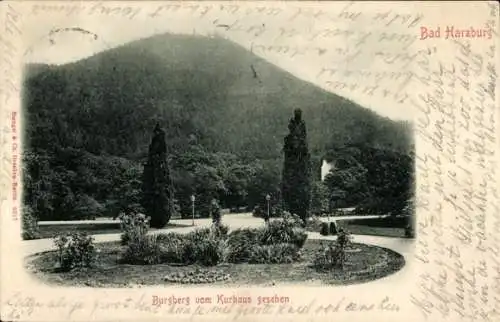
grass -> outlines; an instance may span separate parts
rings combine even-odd
[[[365,282],[386,276],[400,270],[404,265],[404,257],[390,250],[379,247],[354,243],[344,270],[318,271],[311,265],[314,255],[325,241],[315,240],[308,240],[302,250],[302,260],[292,264],[223,264],[212,267],[203,267],[206,272],[219,274],[230,275],[230,280],[209,284],[219,286],[230,286],[243,285],[266,286],[293,283],[299,283],[307,285],[344,285]],[[178,266],[164,264],[154,265],[133,265],[119,264],[118,261],[124,248],[117,242],[99,244],[100,253],[98,262],[95,267],[75,270],[63,273],[57,272],[54,267],[56,260],[56,253],[52,251],[39,254],[28,257],[26,265],[28,270],[41,280],[47,283],[64,286],[121,287],[128,287],[142,285],[192,285],[190,284],[172,284],[164,280],[165,276],[169,274],[183,273],[190,274],[201,267],[196,265]]]
[[[91,235],[102,234],[110,234],[117,233],[117,234],[122,232],[119,222],[113,223],[101,223],[98,222],[90,224],[81,224],[49,225],[39,225],[39,235],[41,239],[46,238],[52,238],[61,233],[62,232],[66,233],[79,232],[86,232]],[[192,226],[189,224],[176,224],[170,223],[164,228],[185,227]],[[150,229],[150,231],[154,231],[156,229]]]
[[[405,227],[407,223],[407,219],[403,217],[388,217],[384,218],[374,218],[360,219],[338,220],[336,222],[339,228],[343,228],[353,234],[358,235],[366,235],[390,237],[405,238]],[[319,232],[319,229],[310,228],[307,230]]]

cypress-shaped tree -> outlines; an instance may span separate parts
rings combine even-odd
[[[158,123],[153,132],[153,137],[149,149],[148,159],[144,166],[142,182],[142,204],[148,217],[150,217],[150,226],[154,228],[163,228],[170,220],[172,208],[170,204],[173,199],[173,192],[170,186],[171,181],[169,169],[167,163],[167,151],[165,139],[165,133],[160,127]]]
[[[299,109],[295,109],[293,118],[291,118],[288,126],[289,130],[289,134],[284,138],[284,163],[282,177],[282,196],[284,209],[293,214],[299,215],[305,224],[310,205],[311,184],[310,179],[311,172],[310,159],[310,155],[308,149],[306,127],[304,120],[302,118],[302,111]]]

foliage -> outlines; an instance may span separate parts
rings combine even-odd
[[[207,266],[213,266],[225,260],[226,250],[227,249],[225,240],[227,236],[227,226],[221,225],[218,227],[214,226],[210,228],[200,228],[187,234],[170,233],[166,234],[160,234],[156,235],[156,241],[158,244],[157,252],[158,250],[157,261],[160,263],[174,263],[187,265],[196,263]]]
[[[258,228],[237,229],[233,231],[228,235],[227,244],[227,262],[235,263],[249,262],[252,258],[253,262],[260,262],[259,258],[268,258],[265,256],[283,256],[287,258],[295,258],[296,253],[302,248],[307,238],[307,234],[301,226],[302,220],[296,216],[285,214],[283,218],[272,220],[264,227]],[[292,250],[295,255],[291,257],[289,255]],[[285,253],[277,255],[278,251],[282,251]],[[285,248],[284,244],[290,245]],[[278,259],[284,261],[286,259]],[[266,260],[271,262],[271,259]],[[283,245],[279,247],[276,245]]]
[[[329,234],[332,235],[336,235],[337,233],[337,225],[335,221],[331,221],[333,222],[330,222],[329,227]]]
[[[138,265],[147,265],[158,264],[162,263],[163,258],[162,255],[162,251],[159,239],[157,235],[142,235],[129,241],[125,250],[120,260],[124,263]]]
[[[347,254],[346,249],[350,246],[351,242],[351,237],[349,233],[341,229],[338,234],[337,240],[334,242],[330,242],[325,245],[319,249],[315,256],[313,260],[313,266],[319,269],[330,269],[339,268],[344,269],[347,258]]]
[[[24,205],[22,211],[22,236],[23,240],[31,240],[40,238],[39,234],[38,221],[32,210],[28,205]]]
[[[226,238],[228,234],[229,230],[229,226],[220,223],[217,225],[212,225],[211,230],[212,228],[212,233],[215,234],[216,237],[222,238]]]
[[[249,263],[260,264],[278,264],[291,263],[296,261],[300,258],[299,251],[299,247],[293,244],[289,243],[278,243],[280,244],[262,245],[256,245],[252,248],[250,252],[250,256],[248,260]]]
[[[123,213],[119,216],[122,233],[121,236],[121,241],[122,245],[126,245],[128,243],[132,240],[139,239],[143,237],[147,234],[149,226],[148,219],[144,214],[138,213]]]
[[[406,214],[413,215],[412,201],[414,190],[414,172],[413,167],[414,157],[412,153],[404,154],[391,150],[371,147],[365,144],[358,144],[330,151],[329,157],[335,164],[335,169],[324,179],[328,188],[333,208],[356,206],[356,212],[360,214],[390,214],[395,215]]]
[[[53,239],[58,252],[58,264],[61,270],[68,271],[78,267],[90,267],[95,262],[96,256],[96,251],[92,236],[87,235],[89,234],[78,232],[80,233],[64,234],[60,235]]]
[[[320,233],[321,235],[325,236],[329,235],[329,224],[326,222],[322,222],[321,224]]]
[[[303,246],[307,238],[307,234],[301,226],[301,219],[296,216],[289,215],[285,215],[282,219],[277,219],[270,221],[268,225],[265,226],[260,236],[259,243],[263,245],[271,245],[281,243],[290,243],[296,245],[299,249]]]
[[[165,140],[165,133],[157,124],[153,132],[154,134],[150,145],[147,163],[144,166],[142,186],[142,204],[148,216],[151,217],[150,226],[156,228],[163,228],[169,221],[173,211],[173,187],[170,178],[170,173],[169,166],[167,162],[167,148]]]
[[[329,211],[329,194],[328,187],[321,181],[313,181],[311,189],[311,215],[321,215]]]
[[[222,217],[221,216],[221,210],[219,205],[216,199],[213,199],[210,206],[210,214],[212,219],[212,223],[217,226],[220,225]]]
[[[414,238],[415,236],[415,231],[414,222],[411,217],[409,219],[408,217],[407,223],[405,227],[405,237],[408,238]]]
[[[240,228],[233,231],[228,235],[227,244],[228,251],[227,258],[228,262],[235,263],[240,263],[248,261],[251,255],[252,247],[258,244],[262,230],[260,229],[249,228],[243,229]]]
[[[295,214],[299,215],[305,225],[310,205],[311,191],[311,181],[310,157],[307,140],[306,127],[304,120],[302,118],[302,112],[299,108],[294,111],[294,117],[290,119],[288,127],[289,133],[284,140],[284,162],[282,180],[282,193],[285,209]]]

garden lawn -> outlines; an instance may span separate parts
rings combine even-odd
[[[340,221],[338,226],[348,230],[351,234],[358,235],[366,235],[379,236],[390,237],[405,238],[405,232],[404,228],[384,227],[373,227],[348,223],[343,223]]]
[[[406,217],[387,217],[385,218],[377,218],[336,220],[337,226],[338,228],[342,228],[355,235],[366,235],[390,237],[405,238],[405,228],[408,222]],[[320,232],[321,228],[321,222],[316,222],[307,228],[308,231]]]
[[[302,257],[301,261],[290,264],[222,264],[211,267],[203,267],[196,265],[178,266],[165,264],[149,265],[141,265],[119,264],[118,260],[125,248],[116,242],[98,244],[99,256],[95,267],[73,270],[69,272],[58,272],[54,269],[57,255],[55,251],[46,252],[28,257],[26,265],[27,269],[42,281],[46,283],[64,286],[119,287],[127,287],[143,285],[157,285],[194,286],[190,284],[172,283],[165,281],[165,277],[170,274],[184,273],[190,276],[197,268],[208,274],[213,271],[217,275],[230,275],[229,280],[206,284],[194,284],[198,285],[235,286],[239,285],[266,286],[294,283],[300,283],[306,285],[341,285],[365,282],[386,276],[395,272],[402,268],[405,263],[403,256],[387,249],[361,244],[353,244],[349,251],[345,270],[338,269],[327,271],[317,271],[311,264],[316,253],[326,241],[316,240],[308,240],[301,251]]]

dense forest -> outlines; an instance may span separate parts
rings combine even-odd
[[[190,196],[195,193],[198,213],[206,215],[206,203],[215,195],[224,207],[253,207],[264,202],[266,194],[271,194],[273,206],[279,204],[283,146],[288,122],[293,110],[301,108],[308,130],[308,138],[314,179],[318,179],[321,160],[326,156],[340,170],[329,177],[325,184],[328,191],[324,193],[330,204],[363,206],[368,211],[387,211],[377,205],[388,204],[387,196],[395,200],[407,200],[411,194],[413,166],[411,123],[387,119],[350,101],[300,80],[233,43],[223,39],[165,34],[130,43],[66,65],[26,65],[24,83],[25,129],[24,166],[25,202],[41,220],[56,219],[78,219],[99,216],[115,216],[125,205],[137,202],[140,197],[141,175],[154,125],[158,122],[166,133],[168,162],[179,215],[190,215]]]

